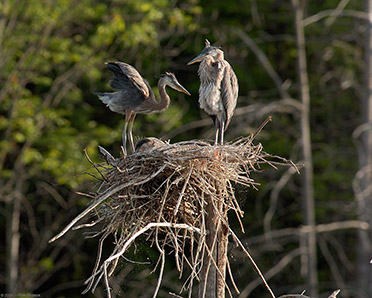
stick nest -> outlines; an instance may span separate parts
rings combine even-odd
[[[202,227],[200,222],[204,204],[202,200],[203,196],[209,196],[217,201],[225,203],[228,210],[233,208],[241,217],[243,214],[235,197],[233,185],[234,183],[255,187],[256,183],[249,177],[249,173],[263,162],[265,162],[261,144],[255,146],[243,141],[232,145],[216,146],[200,141],[193,141],[174,144],[131,155],[124,159],[117,160],[116,164],[108,169],[98,195],[98,198],[112,189],[118,189],[110,197],[110,201],[99,209],[99,213],[109,227],[116,231],[119,227],[127,232],[129,237],[133,232],[133,225],[135,230],[139,229],[150,223],[166,222],[176,224],[185,224],[199,229]]]
[[[103,278],[110,296],[108,277],[113,273],[119,260],[140,235],[145,236],[150,245],[154,245],[159,251],[159,261],[160,273],[154,297],[159,289],[165,262],[165,248],[171,249],[175,258],[177,268],[181,276],[187,266],[190,274],[181,290],[188,290],[191,295],[194,278],[198,279],[198,274],[202,265],[202,260],[210,253],[205,241],[208,231],[206,227],[206,206],[211,204],[229,231],[233,233],[228,225],[226,213],[231,210],[240,221],[243,213],[235,196],[234,187],[238,185],[256,188],[257,184],[250,176],[251,172],[260,169],[263,163],[275,167],[279,164],[291,164],[291,162],[279,157],[270,155],[264,152],[261,144],[254,145],[252,136],[227,144],[213,146],[206,142],[197,140],[164,145],[147,151],[135,153],[124,158],[110,159],[106,164],[94,165],[101,176],[102,181],[89,207],[72,221],[62,232],[50,241],[54,241],[72,228],[87,228],[101,222],[102,229],[90,236],[100,237],[97,261],[92,275],[87,281],[87,291],[95,289],[99,281]],[[100,261],[104,241],[111,234],[115,239],[115,246],[110,256],[106,260]],[[83,218],[94,218],[91,223],[76,226],[76,222]]]

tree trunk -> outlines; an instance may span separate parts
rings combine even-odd
[[[217,250],[217,231],[218,215],[215,210],[210,196],[206,195],[205,200],[206,205],[205,208],[206,213],[205,216],[205,225],[207,234],[206,237],[206,244],[208,251],[209,249],[210,254],[206,250],[204,254],[202,267],[200,273],[199,293],[198,298],[216,298],[216,283],[217,273],[215,265],[211,259],[212,257],[216,262]]]
[[[219,270],[219,274],[217,271],[217,298],[225,298],[226,289],[225,285],[226,281],[226,273],[227,259],[228,239],[228,235],[229,231],[227,227],[223,221],[219,226],[218,235],[217,258],[217,265]],[[227,212],[223,208],[223,204],[221,204],[220,212],[227,224]]]
[[[365,0],[366,10],[368,17],[366,22],[365,51],[365,83],[364,98],[362,104],[363,124],[365,127],[361,134],[361,147],[359,151],[359,170],[357,176],[360,191],[356,194],[357,198],[359,220],[368,222],[372,225],[371,211],[372,213],[372,126],[372,38],[372,0]],[[359,230],[358,257],[358,297],[363,298],[372,297],[372,274],[370,262],[372,255],[371,238],[372,236],[370,231]]]
[[[308,289],[307,290],[310,296],[317,297],[317,258],[316,243],[315,220],[315,205],[314,200],[313,177],[312,155],[311,148],[310,119],[310,99],[307,69],[305,42],[304,28],[302,23],[303,19],[303,9],[300,4],[300,0],[292,0],[292,4],[294,9],[295,20],[296,42],[297,50],[298,54],[297,59],[299,92],[302,103],[301,128],[302,138],[303,159],[305,166],[303,173],[303,205],[305,217],[305,225],[309,226],[310,231],[307,235],[306,243],[307,253],[306,259]]]
[[[227,259],[228,237],[229,230],[225,224],[228,220],[227,215],[227,210],[224,210],[224,203],[215,201],[214,204],[217,206],[213,206],[212,198],[206,195],[205,200],[206,205],[205,208],[206,213],[205,216],[205,224],[207,232],[206,239],[206,244],[211,254],[206,251],[204,255],[202,267],[200,273],[200,278],[198,298],[225,298],[226,287],[225,286]]]
[[[18,269],[19,265],[19,250],[20,236],[19,232],[20,218],[22,191],[23,180],[19,178],[16,183],[14,191],[12,197],[13,197],[12,201],[8,203],[7,218],[7,262],[7,293],[13,294],[15,295],[18,291],[18,279],[19,273]]]

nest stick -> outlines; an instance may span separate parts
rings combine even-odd
[[[157,285],[153,295],[153,298],[156,298],[158,292],[160,288],[161,283],[164,271],[165,261],[165,253],[164,248],[161,248],[159,244],[158,237],[158,226],[156,229],[156,238],[155,240],[156,246],[160,254],[161,261],[161,265],[158,280]]]
[[[102,254],[103,243],[107,236],[105,233],[100,239],[99,242],[97,255],[95,265],[93,271],[93,276],[97,272],[97,268],[98,269]],[[93,284],[94,280],[93,278],[89,281],[87,288],[82,292],[82,294],[86,294],[91,288]]]
[[[90,162],[100,175],[102,178],[102,180],[105,180],[105,177],[97,166],[90,158],[87,152],[87,149],[84,149],[84,152],[85,156],[89,162]]]
[[[192,230],[191,231],[200,233],[200,231],[198,228],[190,226],[186,224],[177,224],[162,222],[160,223],[150,223],[146,225],[146,226],[135,233],[128,239],[120,251],[114,255],[105,260],[105,263],[109,263],[114,260],[118,258],[122,255],[124,254],[127,249],[135,239],[148,230],[155,227],[167,227]]]
[[[240,246],[243,251],[247,256],[251,262],[255,271],[256,271],[259,276],[263,282],[265,286],[269,292],[272,298],[275,298],[275,296],[273,292],[268,284],[261,271],[255,262],[253,258],[250,254],[246,249],[234,232],[230,229],[230,232],[234,239],[236,243]]]
[[[269,117],[261,124],[252,137],[252,140],[255,139],[255,138],[262,130],[267,124],[268,122],[272,121],[272,117],[271,116],[267,116]]]
[[[190,169],[186,179],[184,183],[183,187],[180,194],[175,208],[174,215],[177,215],[179,207],[181,203],[182,198],[184,194],[185,190],[187,186],[193,169],[193,167],[190,168],[192,169]]]
[[[119,191],[125,187],[127,186],[125,185],[119,185],[109,191],[107,191],[105,195],[103,195],[94,203],[87,208],[70,222],[61,232],[51,239],[50,238],[49,243],[53,242],[64,235],[70,228],[74,226],[77,222],[88,214],[95,208],[103,202],[109,197],[113,194]]]
[[[235,279],[234,281],[233,275],[231,269],[229,260],[227,258],[227,268],[231,282],[237,294],[240,294],[240,292],[237,286],[236,287]]]

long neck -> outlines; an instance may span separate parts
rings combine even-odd
[[[159,111],[161,111],[165,109],[169,106],[170,102],[170,98],[166,92],[165,88],[165,84],[161,81],[163,80],[159,80],[158,84],[158,88],[160,96],[160,101],[156,103],[156,109]]]

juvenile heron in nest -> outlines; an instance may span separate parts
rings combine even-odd
[[[135,149],[136,152],[142,152],[150,150],[154,148],[158,148],[163,146],[167,144],[167,143],[162,140],[158,139],[154,137],[146,137],[148,138],[141,139],[141,140],[137,142]]]
[[[201,83],[199,89],[199,103],[201,108],[210,115],[214,123],[215,129],[215,144],[217,144],[219,138],[221,144],[223,144],[224,138],[224,132],[227,128],[231,120],[237,103],[238,91],[238,83],[237,78],[231,66],[224,58],[224,52],[218,47],[211,46],[207,39],[205,42],[205,47],[202,52],[187,64],[190,65],[197,62],[201,62],[198,71]]]
[[[158,102],[149,84],[139,73],[134,67],[126,63],[120,62],[110,62],[105,65],[114,74],[109,85],[118,91],[114,92],[107,92],[103,93],[97,92],[93,93],[113,111],[125,115],[125,123],[122,135],[123,146],[126,154],[127,133],[128,134],[132,152],[135,151],[132,132],[133,123],[137,113],[146,114],[165,111],[170,103],[170,98],[166,92],[165,87],[168,86],[180,92],[191,95],[178,81],[173,73],[167,72],[159,77],[158,86],[160,97]]]

